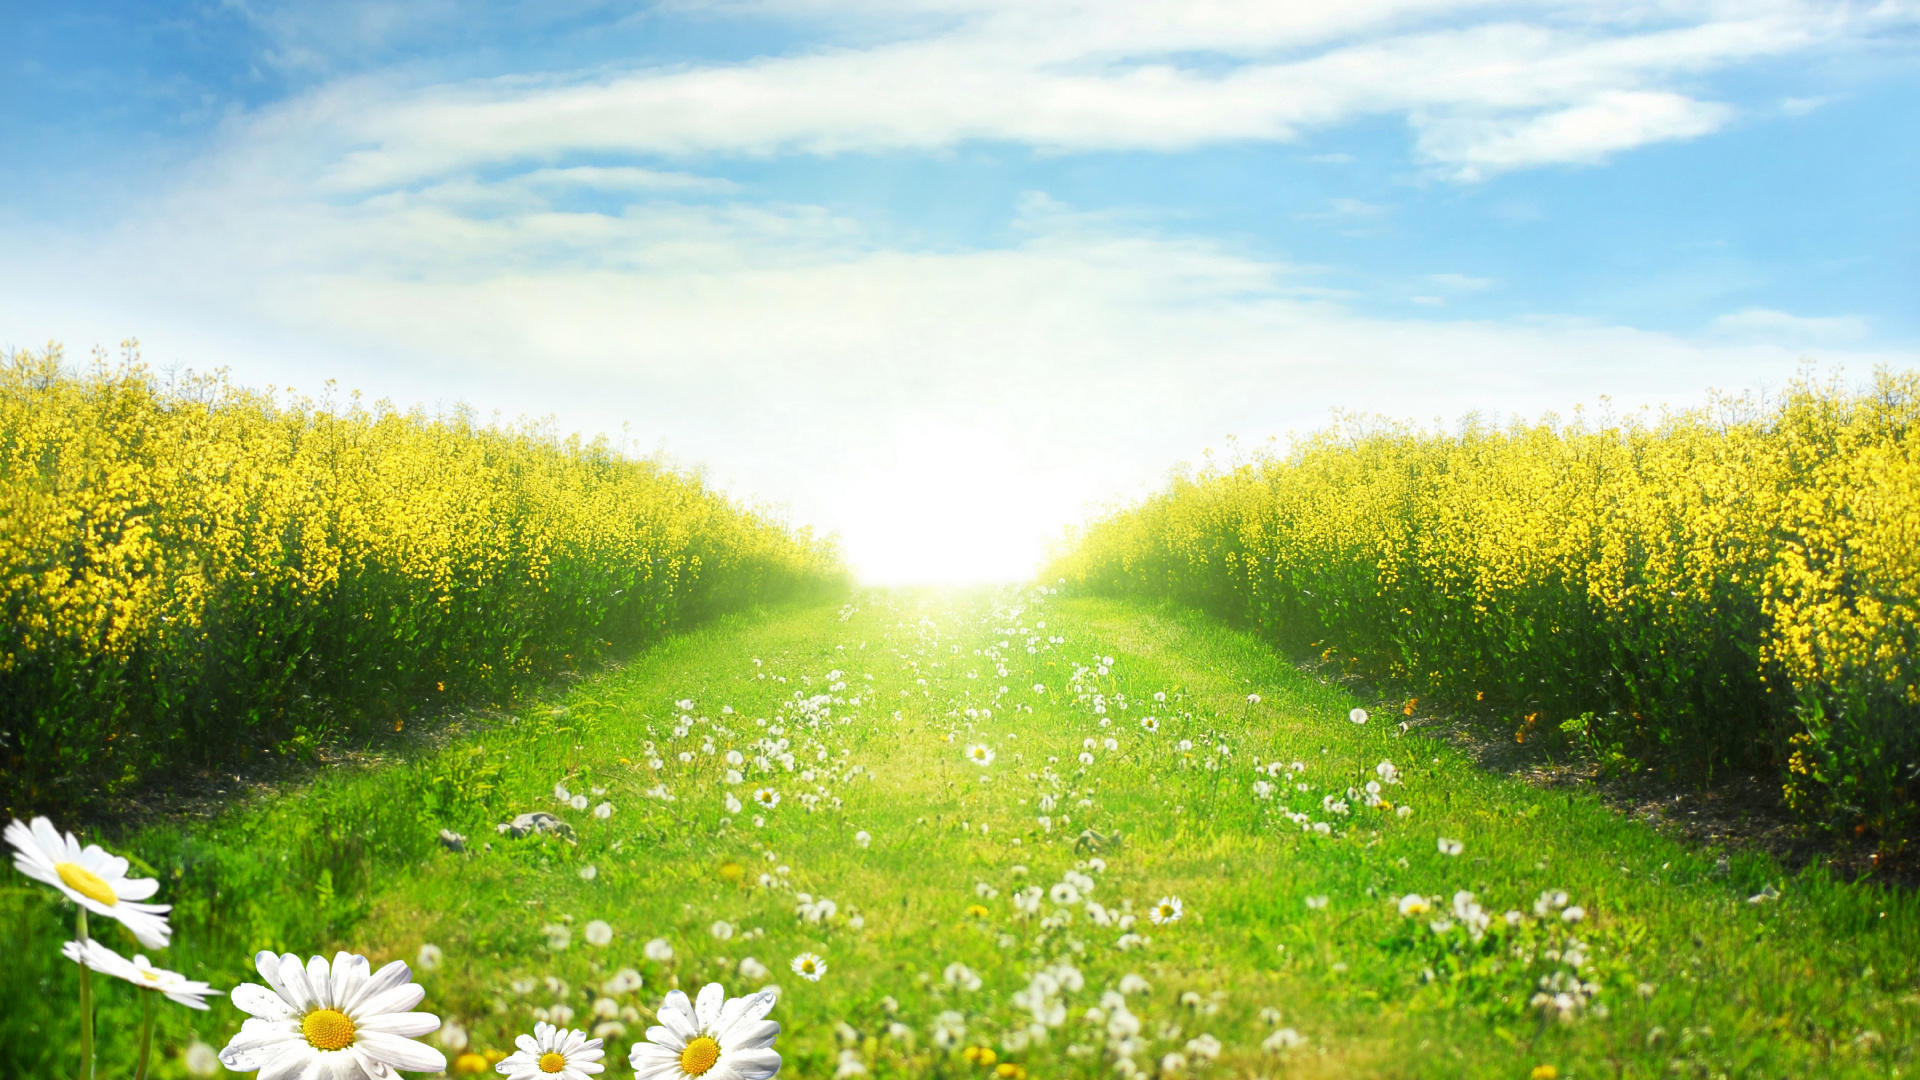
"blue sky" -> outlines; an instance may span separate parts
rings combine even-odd
[[[1707,392],[1778,388],[1809,359],[1854,378],[1920,355],[1920,4],[1737,0],[1522,3],[1377,0],[1282,5],[1244,0],[756,0],[667,3],[240,3],[8,5],[0,72],[0,346],[64,342],[74,355],[136,335],[154,366],[229,367],[240,381],[317,390],[326,379],[395,401],[539,416],[706,465],[717,482],[841,535],[869,581],[1021,577],[1048,538],[1096,504],[1136,495],[1230,435],[1247,445],[1324,425],[1337,408],[1421,419],[1699,403]]]

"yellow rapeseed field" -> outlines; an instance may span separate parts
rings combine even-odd
[[[1912,432],[1920,416],[1920,373],[1881,373],[1868,391],[1800,382],[1769,406],[1739,398],[1653,419],[1544,421],[1439,433],[1402,425],[1353,423],[1309,437],[1286,451],[1200,472],[1076,532],[1049,572],[1087,591],[1168,596],[1259,627],[1280,642],[1423,698],[1511,716],[1516,739],[1574,740],[1611,767],[1778,768],[1789,802],[1832,825],[1894,841],[1912,831],[1920,804],[1920,465]]]
[[[690,475],[538,429],[479,426],[465,413],[443,416],[255,393],[210,376],[163,382],[131,360],[74,373],[53,350],[0,358],[0,746],[7,809],[54,807],[132,782],[164,765],[216,762],[248,748],[312,744],[338,731],[401,724],[411,711],[452,695],[502,701],[536,677],[562,671],[722,609],[845,588],[846,575],[833,545],[719,496]]]

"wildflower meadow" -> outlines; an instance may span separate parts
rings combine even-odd
[[[431,749],[335,769],[202,822],[168,822],[88,840],[45,818],[20,818],[6,833],[19,871],[0,890],[9,979],[0,984],[0,1074],[25,1077],[402,1076],[825,1078],[1592,1077],[1887,1077],[1911,1074],[1920,1019],[1920,907],[1911,893],[1688,847],[1583,797],[1488,773],[1391,710],[1284,662],[1264,639],[1185,608],[1066,594],[1051,586],[969,593],[889,591],[716,618]]]

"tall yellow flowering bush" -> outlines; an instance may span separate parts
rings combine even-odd
[[[1083,591],[1168,597],[1250,625],[1283,644],[1432,698],[1501,709],[1516,717],[1516,737],[1572,738],[1620,769],[1658,760],[1703,769],[1777,767],[1791,803],[1834,825],[1897,839],[1920,821],[1920,465],[1912,432],[1920,411],[1920,375],[1882,373],[1867,393],[1799,383],[1769,409],[1740,398],[1650,421],[1475,424],[1448,435],[1394,424],[1343,424],[1277,453],[1179,478],[1164,492],[1092,522],[1072,538],[1050,571]]]
[[[538,678],[730,608],[844,590],[847,577],[833,544],[732,503],[690,476],[577,439],[476,425],[470,417],[276,399],[205,377],[164,384],[133,361],[74,374],[56,350],[0,357],[0,784],[6,810],[55,807],[131,784],[161,767],[220,762],[243,750],[363,732],[451,694],[501,701]]]

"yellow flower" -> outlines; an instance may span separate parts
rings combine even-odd
[[[1549,1064],[1542,1064],[1534,1067],[1530,1074],[1530,1080],[1557,1080],[1559,1072],[1556,1066]]]

